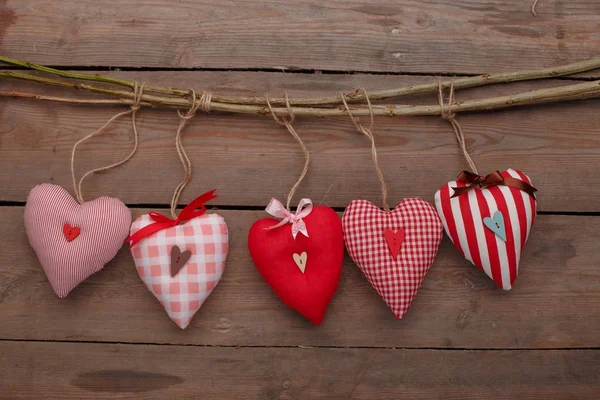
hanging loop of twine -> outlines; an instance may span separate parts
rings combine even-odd
[[[143,82],[141,85],[135,82],[134,91],[134,96],[132,104],[129,110],[117,114],[112,117],[101,127],[97,130],[81,139],[74,144],[71,154],[71,169],[72,181],[76,199],[81,205],[84,201],[82,194],[82,182],[90,175],[99,172],[105,171],[114,168],[123,164],[131,159],[137,151],[138,147],[139,139],[136,120],[136,113],[140,108],[140,104],[142,97],[145,84]],[[87,172],[77,182],[75,172],[75,158],[77,147],[88,140],[104,131],[111,123],[123,116],[127,115],[131,113],[131,118],[134,135],[134,146],[132,150],[123,160],[104,167],[100,167]]]
[[[295,130],[292,125],[295,119],[295,116],[289,102],[287,91],[284,95],[289,116],[287,117],[278,117],[275,112],[270,103],[268,94],[265,95],[265,100],[274,120],[278,123],[286,127],[289,132],[296,140],[299,144],[304,154],[305,161],[303,169],[298,179],[288,194],[286,204],[286,208],[290,211],[290,204],[294,194],[306,175],[308,170],[310,159],[309,151]]]
[[[472,171],[477,174],[477,169],[466,147],[466,143],[462,129],[456,118],[456,114],[452,111],[452,107],[455,103],[454,86],[454,80],[451,80],[449,92],[448,101],[446,105],[444,103],[444,92],[442,83],[438,79],[438,99],[440,106],[442,118],[450,123],[453,129],[454,133],[463,154]]]
[[[197,99],[195,90],[191,88],[190,94],[192,104],[186,114],[182,114],[180,110],[177,111],[180,119],[176,135],[175,143],[177,152],[185,173],[184,179],[176,188],[171,200],[170,210],[172,218],[175,219],[177,216],[175,211],[179,201],[181,194],[187,185],[191,181],[192,175],[192,164],[184,148],[182,140],[184,129],[188,123],[195,115],[198,109],[200,109],[205,112],[210,112],[212,93],[207,91],[203,92],[199,100]]]
[[[340,95],[346,111],[357,130],[367,137],[371,143],[371,149],[373,162],[381,185],[382,195],[383,209],[389,212],[390,210],[387,200],[387,186],[383,174],[379,165],[377,151],[374,138],[372,131],[374,124],[374,117],[371,103],[366,89],[362,88],[358,90],[364,92],[365,98],[367,102],[370,113],[370,123],[368,128],[363,126],[360,122],[359,118],[353,115],[348,105],[343,92]]]
[[[531,6],[531,12],[533,16],[537,16],[536,8],[538,1],[539,0],[534,0]]]

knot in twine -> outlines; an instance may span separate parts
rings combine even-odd
[[[307,173],[310,160],[310,155],[308,150],[292,125],[295,120],[295,116],[289,102],[288,94],[285,91],[284,95],[289,116],[287,117],[278,117],[275,112],[270,103],[268,94],[265,95],[266,103],[274,120],[278,123],[286,127],[289,132],[296,140],[299,144],[304,154],[305,161],[303,169],[300,176],[288,194],[286,204],[286,209],[289,210],[291,201],[295,192],[300,185]]]
[[[187,112],[183,115],[179,109],[177,112],[180,118],[180,122],[177,130],[175,142],[177,152],[185,173],[184,180],[176,187],[171,201],[170,210],[173,219],[176,219],[176,210],[181,194],[187,185],[191,181],[192,175],[192,164],[184,148],[182,140],[184,129],[189,121],[194,117],[198,109],[200,109],[206,113],[210,112],[211,107],[212,93],[208,91],[203,91],[203,92],[199,100],[198,100],[194,89],[190,89],[191,105]]]
[[[373,162],[381,185],[382,195],[383,209],[389,212],[390,210],[387,200],[387,186],[378,162],[378,157],[374,137],[372,131],[374,124],[374,116],[371,103],[366,89],[362,88],[357,90],[364,93],[368,106],[370,114],[370,123],[368,128],[363,126],[360,122],[359,118],[353,115],[347,103],[345,94],[342,91],[341,98],[346,111],[357,130],[367,137],[371,143],[371,149]]]
[[[447,104],[444,104],[443,84],[438,79],[438,99],[442,118],[450,123],[452,127],[459,145],[464,156],[472,171],[477,175],[477,169],[466,147],[466,143],[462,129],[456,118],[456,114],[452,111],[452,107],[455,103],[454,86],[454,80],[451,80],[448,100]]]
[[[138,84],[138,82],[134,82],[134,87],[133,89],[134,91],[132,104],[130,108],[132,112],[136,112],[137,111],[141,108],[140,104],[142,99],[142,94],[146,83]]]
[[[143,94],[145,83],[139,84],[135,81],[133,91],[133,99],[129,110],[117,114],[110,118],[104,125],[94,132],[79,140],[73,147],[71,154],[71,168],[72,180],[76,199],[81,205],[84,201],[82,194],[82,182],[90,175],[99,172],[105,171],[114,168],[123,164],[131,159],[137,151],[138,148],[139,138],[136,121],[136,113],[141,108],[140,106]],[[134,146],[131,152],[123,160],[107,166],[94,169],[84,174],[77,183],[75,172],[75,156],[77,147],[84,142],[100,133],[115,120],[130,113],[134,135]]]
[[[184,120],[188,120],[193,118],[199,108],[204,112],[210,113],[211,109],[212,97],[212,92],[208,91],[203,91],[200,99],[197,99],[196,93],[194,89],[190,89],[191,105],[186,114],[182,114],[180,110],[177,111],[180,118]]]

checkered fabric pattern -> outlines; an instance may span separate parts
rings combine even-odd
[[[443,234],[441,222],[435,210],[429,203],[417,198],[409,198],[404,200],[393,210],[388,213],[366,200],[353,200],[343,213],[342,222],[345,245],[351,257],[365,275],[373,287],[386,302],[396,317],[400,319],[404,316],[434,260]],[[392,256],[385,238],[384,230],[389,229],[395,232],[402,227],[405,237],[397,258]]]
[[[144,283],[164,307],[170,318],[183,330],[187,327],[195,314],[220,280],[223,273],[228,249],[228,232],[224,219],[216,214],[205,214],[180,225],[159,231],[136,244],[132,249],[132,253],[138,273]],[[191,253],[190,258],[177,275],[171,278],[171,248],[176,245],[182,252],[188,249]],[[149,215],[145,214],[132,223],[131,234],[154,222]]]

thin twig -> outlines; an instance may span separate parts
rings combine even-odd
[[[66,103],[77,104],[100,105],[129,105],[133,104],[133,100],[123,99],[86,99],[50,96],[14,91],[8,92],[0,92],[0,97],[8,97],[25,98]],[[142,103],[139,105],[152,106],[150,103]]]
[[[571,75],[600,68],[600,56],[593,59],[561,66],[532,70],[485,74],[477,76],[454,79],[454,86],[456,90],[500,83],[506,83]],[[6,57],[0,55],[0,61],[8,64],[51,74],[65,78],[112,84],[132,89],[135,85],[134,81],[127,80],[99,74],[86,74],[59,70]],[[410,95],[435,93],[439,90],[437,81],[431,83],[369,92],[370,100],[381,100]],[[289,98],[291,106],[311,106],[342,105],[340,96],[326,96],[314,98]],[[265,97],[258,97],[230,96],[213,94],[213,101],[219,103],[246,105],[266,105]],[[189,95],[189,89],[181,89],[147,84],[145,92],[181,97],[184,98]],[[347,103],[356,103],[365,101],[364,93],[360,92],[345,95]],[[101,94],[108,89],[89,85],[75,85]],[[285,106],[285,98],[274,98],[269,100],[273,106]],[[19,73],[12,71],[5,71],[0,76],[19,79]],[[450,87],[451,80],[442,81],[442,86],[445,90]],[[64,86],[67,84],[57,84],[57,86]]]

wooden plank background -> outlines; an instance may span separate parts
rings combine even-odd
[[[600,38],[598,23],[600,4],[595,0],[540,0],[537,10],[540,15],[535,19],[530,12],[531,2],[520,0],[401,0],[392,2],[379,0],[271,1],[252,2],[236,0],[214,2],[193,0],[171,2],[164,0],[145,1],[142,5],[136,0],[120,0],[117,7],[112,0],[3,0],[3,52],[35,62],[56,65],[72,65],[175,68],[260,68],[292,70],[370,71],[432,73],[478,73],[555,65],[571,60],[590,58],[597,55]]]
[[[580,217],[549,215],[540,215],[522,260],[520,275],[514,289],[510,293],[495,289],[495,285],[484,273],[474,268],[469,268],[448,239],[444,240],[435,263],[405,318],[396,320],[350,259],[346,258],[340,287],[323,324],[318,327],[313,326],[292,310],[283,306],[253,266],[247,250],[246,240],[248,227],[264,213],[257,211],[218,211],[228,222],[231,244],[225,273],[219,285],[186,330],[182,331],[165,317],[164,311],[140,281],[127,247],[101,272],[85,281],[65,299],[59,299],[54,295],[28,245],[22,225],[23,207],[2,207],[0,217],[6,223],[0,226],[0,237],[6,237],[4,263],[20,268],[2,268],[0,292],[3,322],[0,328],[0,337],[12,339],[70,341],[94,341],[239,346],[320,346],[472,348],[591,348],[600,345],[600,293],[596,290],[600,281],[594,250],[600,240],[600,217]],[[136,209],[134,214],[139,215],[150,210]]]
[[[598,393],[599,385],[596,371],[583,367],[600,363],[600,351],[456,351],[401,349],[333,349],[195,347],[132,345],[121,344],[16,342],[0,342],[0,367],[5,371],[6,387],[19,394],[13,398],[28,399],[48,396],[64,399],[84,399],[187,398],[193,392],[200,398],[223,398],[234,399],[263,398],[304,399],[359,398],[391,400],[399,398],[422,399],[440,398],[451,399],[513,398],[592,399]],[[469,371],[456,367],[469,365]],[[7,363],[9,356],[17,365]]]
[[[228,223],[231,245],[224,278],[184,332],[175,326],[139,279],[127,249],[63,300],[55,297],[26,239],[22,219],[27,191],[40,182],[53,182],[71,190],[69,162],[72,145],[123,108],[78,106],[0,98],[0,399],[141,399],[313,399],[545,398],[600,399],[600,272],[598,262],[600,235],[600,154],[598,99],[459,116],[471,154],[482,172],[513,167],[527,172],[539,190],[539,215],[522,258],[518,281],[511,292],[504,292],[472,265],[444,237],[438,257],[404,320],[396,320],[347,255],[341,283],[323,324],[316,327],[282,304],[256,271],[247,251],[247,232],[253,221],[266,215],[262,209],[272,196],[283,198],[301,171],[302,154],[290,135],[270,118],[213,113],[196,117],[186,131],[185,142],[196,172],[181,201],[186,202],[209,189],[219,189],[212,211],[222,214]],[[373,90],[434,81],[443,77],[555,66],[600,55],[600,1],[539,0],[535,18],[527,0],[274,1],[219,1],[0,0],[0,54],[46,65],[109,74],[143,82],[230,94],[311,96],[350,92],[361,86]],[[465,167],[449,124],[437,117],[377,118],[375,134],[392,204],[414,195],[432,202],[435,191]],[[369,144],[347,119],[298,118],[295,126],[311,151],[311,170],[297,193],[342,211],[350,200],[361,198],[380,203],[380,190],[370,157]],[[87,200],[104,194],[119,197],[138,215],[156,209],[164,211],[183,174],[173,144],[178,120],[174,110],[144,110],[139,113],[141,142],[138,154],[123,167],[91,177],[83,186]],[[119,160],[130,150],[133,138],[129,122],[124,119],[82,147],[77,157],[78,173]],[[600,70],[576,76],[458,91],[458,101],[556,86],[599,77]],[[71,92],[0,79],[0,89],[68,96]],[[435,95],[396,99],[395,104],[436,104]]]
[[[600,211],[600,176],[589,165],[600,165],[600,115],[597,111],[597,99],[567,104],[553,104],[487,113],[472,113],[459,117],[473,158],[481,171],[517,168],[529,174],[540,191],[539,206],[541,211]],[[297,143],[285,129],[268,117],[213,114],[197,116],[187,129],[184,142],[197,172],[183,198],[186,202],[208,189],[219,188],[216,204],[231,206],[265,206],[272,196],[283,197],[295,182],[303,166],[303,155]],[[92,132],[122,108],[96,108],[1,98],[3,156],[0,160],[0,192],[6,200],[23,202],[33,184],[48,181],[69,186],[71,148],[77,140]],[[391,203],[399,203],[403,197],[421,197],[431,202],[435,192],[467,165],[459,151],[450,125],[438,117],[383,118],[376,120],[375,132],[382,168],[387,179]],[[372,163],[369,142],[354,127],[348,118],[298,118],[296,126],[312,155],[311,168],[298,194],[321,200],[333,207],[345,207],[352,199],[363,198],[379,202],[381,190]],[[92,178],[84,185],[88,198],[109,194],[118,197],[128,204],[168,204],[174,188],[184,176],[174,145],[178,119],[175,110],[143,110],[139,118],[141,140],[139,153],[123,167]],[[361,85],[375,91],[388,87],[435,81],[436,77],[362,75],[294,74],[255,72],[146,72],[117,72],[116,76],[179,87],[209,88],[215,92],[233,94],[280,93],[302,96],[348,92]],[[122,159],[131,150],[133,135],[130,121],[123,120],[80,148],[77,164],[79,175],[90,169]],[[458,92],[459,100],[511,94],[534,89],[569,84],[563,80],[547,81],[490,87]],[[0,82],[0,90],[27,89],[36,90],[35,86],[7,80]],[[436,104],[436,95],[416,97],[415,103]],[[42,93],[71,94],[57,89],[42,88]],[[30,167],[20,168],[25,153]],[[153,173],[141,175],[151,164]],[[579,179],[559,179],[562,175]]]

